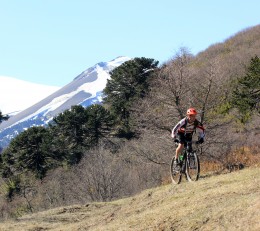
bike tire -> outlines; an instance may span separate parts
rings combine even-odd
[[[199,179],[200,171],[200,165],[198,155],[197,156],[196,152],[192,152],[194,153],[190,153],[187,155],[186,170],[186,176],[189,182],[197,181]]]
[[[170,168],[171,178],[173,183],[175,184],[179,184],[181,181],[182,174],[181,172],[181,168],[180,166],[176,166],[174,163],[175,157],[173,157],[171,163]]]

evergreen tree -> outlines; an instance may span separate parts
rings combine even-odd
[[[108,138],[109,135],[113,129],[114,123],[114,119],[113,117],[108,110],[106,110],[103,106],[96,104],[97,105],[92,105],[86,108],[86,112],[87,116],[88,119],[86,125],[85,123],[85,128],[87,131],[88,135],[87,140],[88,138],[88,143],[90,146],[94,146],[98,145],[100,140],[103,138]]]
[[[51,148],[51,144],[52,138],[50,134],[49,130],[43,127],[32,127],[21,133],[16,137],[12,140],[7,150],[3,154],[3,159],[7,168],[9,165],[9,169],[13,169],[12,172],[17,172],[19,173],[29,171],[34,173],[37,178],[42,179],[45,175],[48,170],[52,167],[55,156],[52,155]]]
[[[104,102],[110,106],[110,110],[117,116],[121,124],[120,128],[127,138],[127,136],[131,136],[131,128],[130,121],[131,107],[135,101],[146,96],[149,88],[149,81],[152,75],[153,71],[157,68],[158,62],[153,59],[148,59],[143,57],[141,58],[136,58],[132,60],[126,62],[116,68],[110,73],[111,77],[108,81],[106,86],[104,90],[105,95]]]
[[[103,106],[99,105],[92,105],[86,108],[80,106],[72,106],[70,110],[67,110],[55,117],[52,124],[50,125],[52,132],[54,135],[55,150],[53,150],[57,155],[66,157],[68,163],[71,165],[78,163],[81,159],[85,150],[98,145],[100,140],[108,137],[110,133],[113,129],[114,119],[108,110],[106,110]]]
[[[59,134],[56,135],[64,134],[68,139],[67,140],[70,144],[74,146],[81,145],[83,144],[84,137],[83,124],[85,124],[87,120],[84,107],[75,105],[77,106],[72,106],[70,110],[66,110],[53,119],[55,125],[58,125],[59,130]]]
[[[257,55],[253,58],[252,58],[249,66],[247,70],[246,75],[238,79],[238,80],[232,93],[232,97],[231,104],[233,107],[237,108],[242,115],[243,116],[242,121],[246,121],[249,118],[253,111],[260,113],[260,79],[260,60]]]
[[[67,161],[70,165],[75,164],[79,162],[83,155],[83,149],[86,145],[85,139],[86,133],[84,129],[84,125],[87,121],[87,116],[84,107],[76,105],[77,106],[72,106],[70,110],[66,110],[58,115],[58,116],[54,118],[52,124],[50,125],[53,135],[54,133],[55,152],[58,155],[64,156]]]
[[[10,148],[6,148],[0,156],[1,158],[0,164],[0,168],[1,176],[4,178],[8,178],[14,175],[14,167],[13,167],[15,163],[15,156],[11,153]]]
[[[9,116],[7,115],[3,115],[1,111],[0,112],[0,123],[2,123],[2,121],[10,119],[9,118]]]

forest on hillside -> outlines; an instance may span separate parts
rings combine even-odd
[[[170,135],[172,127],[185,116],[187,108],[194,107],[200,112],[198,118],[206,128],[206,140],[200,148],[199,153],[203,172],[222,172],[227,166],[238,165],[249,166],[259,162],[260,110],[260,25],[240,32],[221,43],[212,45],[206,50],[195,56],[191,54],[187,48],[183,47],[169,60],[161,65],[155,59],[142,57],[131,60],[114,69],[104,91],[105,96],[103,105],[92,105],[86,108],[76,105],[60,114],[46,127],[32,127],[19,134],[2,153],[0,157],[0,170],[1,174],[0,185],[0,219],[19,216],[25,213],[39,211],[54,207],[94,201],[108,201],[136,194],[142,190],[169,182],[169,166],[175,147]],[[7,118],[0,115],[0,121]]]

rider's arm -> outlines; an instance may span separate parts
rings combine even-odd
[[[204,126],[200,123],[199,123],[196,128],[198,131],[199,137],[197,138],[205,140],[205,130]]]
[[[175,138],[180,127],[181,127],[186,124],[185,123],[186,118],[184,118],[178,122],[172,130],[171,137],[174,138]]]

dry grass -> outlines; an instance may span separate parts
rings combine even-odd
[[[29,231],[52,230],[59,231],[74,230],[139,230],[157,230],[161,231],[172,230],[227,230],[231,231],[244,230],[260,230],[260,168],[247,168],[243,170],[211,177],[204,177],[195,183],[189,183],[184,181],[179,185],[174,186],[170,184],[144,191],[136,196],[107,203],[95,203],[58,208],[30,215],[26,215],[15,221],[8,221],[0,224],[0,231],[10,230]]]

